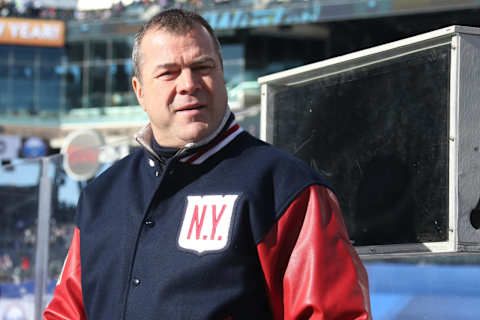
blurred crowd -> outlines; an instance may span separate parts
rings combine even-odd
[[[68,20],[72,19],[81,20],[86,20],[97,19],[104,20],[112,18],[133,17],[139,17],[146,12],[151,11],[158,11],[169,8],[180,8],[199,9],[205,7],[212,7],[233,1],[235,0],[135,0],[127,5],[120,1],[114,3],[111,8],[98,10],[70,10],[42,6],[41,2],[37,0],[0,0],[0,17],[7,17],[35,18]]]
[[[130,18],[140,17],[149,12],[153,12],[155,13],[161,10],[174,7],[180,8],[181,7],[193,7],[199,0],[136,0],[126,6],[122,1],[115,2],[110,9],[98,10],[76,10],[73,14],[73,18],[77,20],[106,20],[112,18]]]
[[[36,237],[34,229],[27,227],[24,231],[16,234],[11,234],[9,244],[4,241],[0,241],[0,284],[5,283],[12,283],[16,284],[34,278],[34,270],[33,265],[36,247]],[[50,279],[56,278],[60,272],[63,265],[64,259],[69,246],[73,231],[73,224],[56,225],[53,219],[51,227],[52,228],[49,239],[49,252],[48,275]]]
[[[111,8],[95,10],[81,10],[63,9],[43,6],[41,1],[37,0],[0,0],[0,17],[41,18],[39,19],[78,20],[106,20],[112,18],[141,18],[145,15],[148,17],[150,13],[154,14],[159,11],[170,8],[183,8],[195,10],[213,8],[219,7],[223,8],[228,7],[237,8],[240,6],[268,7],[270,5],[281,4],[287,2],[304,2],[307,0],[141,0],[125,1],[127,4],[120,0],[114,2]]]
[[[25,1],[13,0],[0,0],[0,17],[11,17],[34,18],[59,19],[61,13],[66,10],[58,10],[52,7],[45,7],[41,6],[40,2],[32,0]]]

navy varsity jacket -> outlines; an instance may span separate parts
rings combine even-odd
[[[148,145],[116,163],[84,189],[79,200],[73,240],[53,298],[44,313],[44,319],[138,320],[163,319],[370,319],[367,274],[348,238],[337,199],[317,173],[301,161],[253,137],[242,130],[230,115],[212,141],[188,153],[177,155],[163,164]],[[143,134],[148,136],[152,132],[147,129]]]

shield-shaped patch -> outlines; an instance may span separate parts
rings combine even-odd
[[[203,196],[187,196],[187,205],[180,232],[178,239],[178,244],[181,248],[193,251],[200,254],[207,252],[222,250],[228,245],[229,241],[233,210],[238,195],[207,195]]]

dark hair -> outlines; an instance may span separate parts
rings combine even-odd
[[[152,17],[148,22],[144,24],[134,37],[132,56],[134,74],[141,82],[141,74],[140,70],[141,60],[141,51],[140,49],[141,43],[145,35],[149,30],[156,29],[156,30],[163,29],[173,34],[184,35],[191,31],[196,25],[202,25],[208,32],[212,39],[221,64],[223,69],[223,64],[220,44],[213,29],[205,19],[197,13],[181,9],[170,9],[161,12]]]

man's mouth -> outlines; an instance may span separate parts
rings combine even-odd
[[[197,104],[193,105],[187,105],[179,107],[175,109],[175,112],[182,112],[186,111],[199,110],[205,108],[205,105]]]

